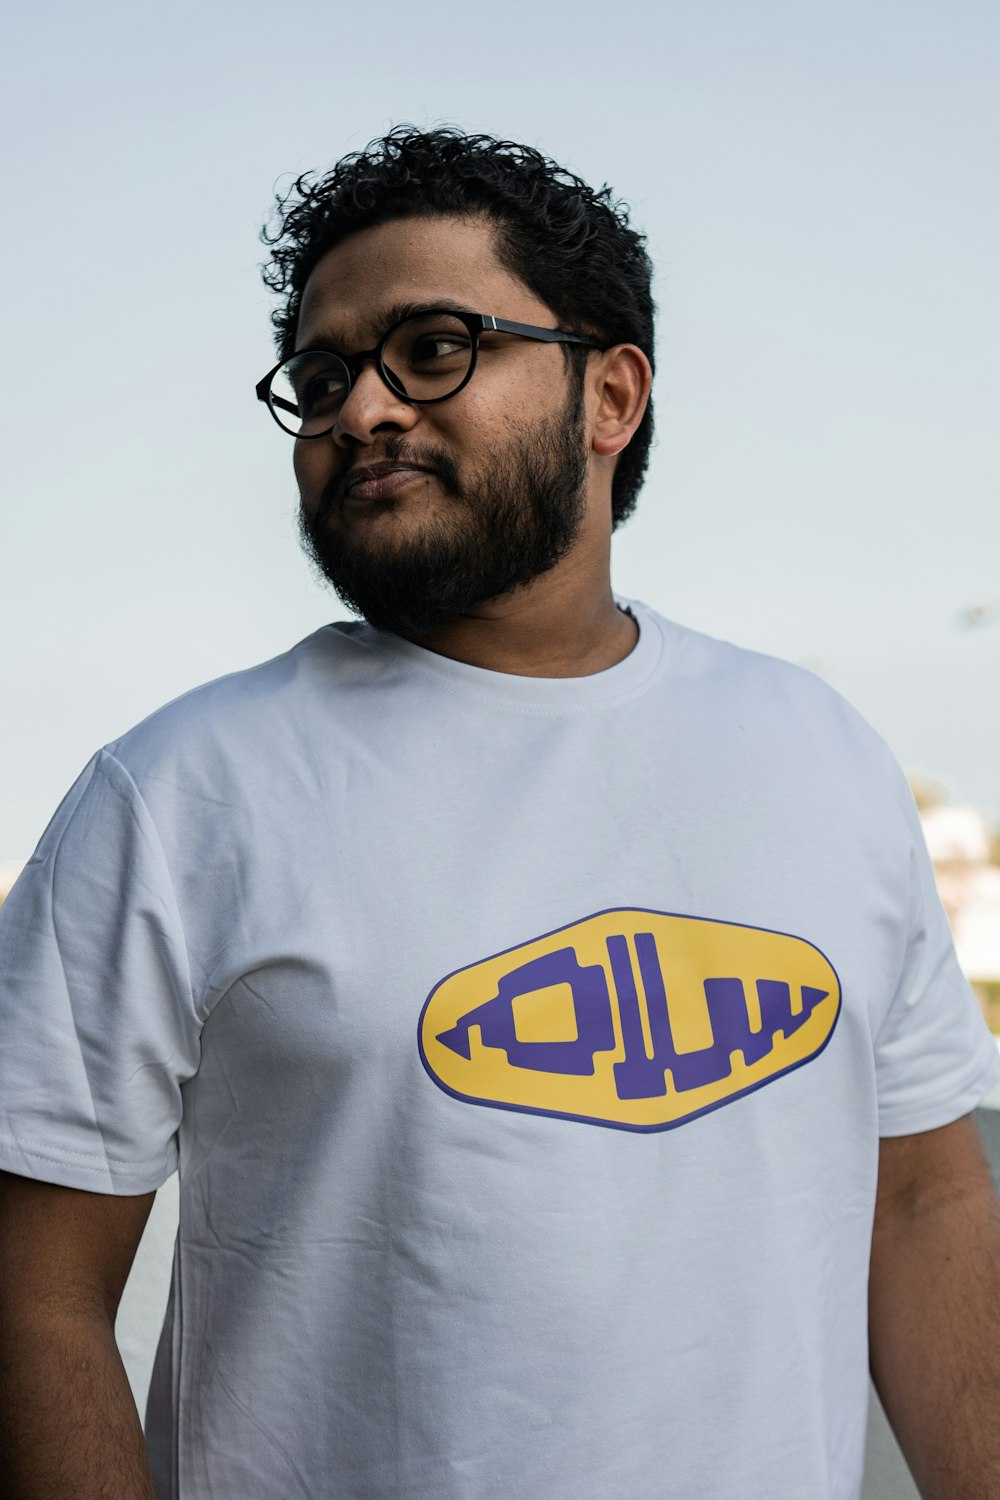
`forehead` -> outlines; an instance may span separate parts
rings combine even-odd
[[[494,227],[482,219],[435,216],[394,220],[351,235],[320,260],[307,281],[300,308],[296,346],[303,347],[316,336],[334,337],[346,350],[373,342],[384,330],[386,309],[405,303],[425,304],[439,298],[465,305],[470,311],[490,313],[523,321],[535,321],[545,305],[497,259]]]

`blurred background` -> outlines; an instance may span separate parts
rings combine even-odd
[[[640,507],[614,541],[613,585],[685,624],[806,665],[844,694],[883,735],[912,779],[962,960],[994,1029],[1000,1030],[1000,434],[1000,194],[1000,10],[987,2],[712,0],[650,6],[511,0],[502,8],[440,3],[351,7],[290,0],[283,5],[95,0],[86,6],[39,1],[6,17],[0,96],[6,145],[5,356],[0,374],[5,478],[0,538],[0,891],[28,857],[58,801],[94,750],[191,685],[270,657],[345,610],[315,582],[297,547],[290,445],[253,397],[254,383],[274,361],[258,231],[277,191],[398,123],[452,123],[537,145],[597,186],[608,181],[629,204],[658,267],[657,445]],[[160,1270],[173,1233],[164,1209]]]

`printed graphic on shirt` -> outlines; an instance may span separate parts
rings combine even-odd
[[[452,973],[435,986],[422,1009],[418,1031],[420,1054],[429,1075],[446,1092],[469,1102],[570,1118],[594,1124],[644,1131],[667,1129],[725,1105],[816,1058],[830,1039],[840,1011],[841,985],[829,960],[809,941],[778,932],[703,918],[635,909],[612,908]]]

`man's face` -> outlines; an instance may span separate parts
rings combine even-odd
[[[377,628],[413,638],[433,632],[553,568],[577,542],[587,513],[588,448],[582,396],[575,391],[560,347],[495,333],[482,334],[475,373],[465,389],[441,404],[411,405],[385,386],[373,361],[362,369],[329,436],[295,443],[295,469],[301,496],[300,527],[304,547],[345,604]],[[557,321],[548,308],[496,260],[491,226],[481,220],[438,217],[397,220],[354,235],[323,257],[303,291],[296,347],[305,350],[315,338],[330,339],[347,355],[376,344],[392,320],[393,306],[452,301],[472,311],[554,328]],[[389,463],[415,466],[383,479],[366,482],[362,472]]]

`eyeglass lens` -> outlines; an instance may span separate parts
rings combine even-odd
[[[425,402],[443,398],[458,390],[468,375],[473,356],[473,339],[463,321],[446,314],[416,314],[395,327],[387,339],[382,353],[383,369],[388,382],[402,397]],[[282,426],[296,436],[317,436],[332,429],[350,387],[349,369],[336,354],[307,350],[286,360],[271,379],[269,401]]]

